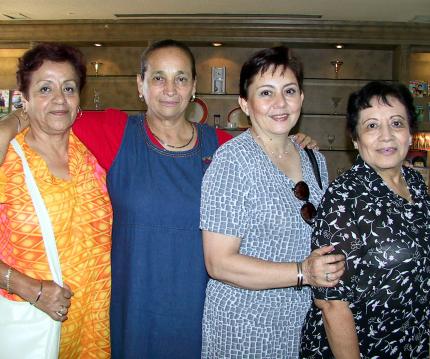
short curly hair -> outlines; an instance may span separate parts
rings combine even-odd
[[[18,69],[16,73],[16,77],[19,90],[23,93],[24,97],[28,97],[28,92],[31,80],[32,74],[36,71],[43,65],[44,61],[61,62],[67,62],[71,64],[77,74],[79,81],[79,90],[81,91],[86,82],[86,66],[82,52],[74,47],[68,45],[57,43],[41,43],[25,52],[18,62]]]
[[[380,99],[385,104],[391,106],[389,99],[389,97],[395,98],[405,107],[410,131],[411,133],[416,129],[417,117],[412,95],[409,90],[404,84],[396,82],[376,81],[371,81],[358,90],[350,95],[348,100],[346,117],[347,121],[347,128],[353,140],[357,140],[357,127],[361,111],[371,107],[370,101],[374,98]]]

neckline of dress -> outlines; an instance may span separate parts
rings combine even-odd
[[[190,155],[199,150],[201,145],[200,141],[201,137],[201,130],[199,126],[195,125],[196,133],[196,143],[194,147],[188,150],[182,151],[172,151],[163,147],[161,143],[154,137],[152,133],[148,127],[147,121],[145,119],[142,115],[140,124],[141,122],[140,128],[148,145],[152,148],[158,153],[169,156],[173,157],[177,156],[178,157],[182,157]]]

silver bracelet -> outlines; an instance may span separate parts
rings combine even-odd
[[[39,292],[38,292],[36,300],[34,302],[30,302],[30,304],[34,306],[39,300],[41,296],[43,288],[43,280],[40,280],[40,285]]]
[[[302,262],[298,262],[296,263],[297,267],[297,284],[295,288],[297,290],[302,290],[303,286],[303,275],[302,266]]]
[[[9,267],[5,276],[6,284],[6,290],[8,294],[12,294],[11,290],[10,289],[11,279],[12,271],[13,271],[12,267]]]

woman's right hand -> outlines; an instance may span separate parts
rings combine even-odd
[[[68,319],[67,315],[71,304],[71,298],[73,294],[70,288],[66,283],[63,288],[52,281],[44,280],[43,285],[42,293],[40,297],[35,306],[50,316],[54,320],[63,322]]]
[[[333,287],[337,285],[345,269],[345,256],[338,254],[328,254],[334,250],[334,246],[325,246],[312,251],[310,255],[303,261],[302,265],[304,277],[304,283],[316,287]]]

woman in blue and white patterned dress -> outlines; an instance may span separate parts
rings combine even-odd
[[[347,268],[338,285],[331,288],[314,288],[315,302],[308,314],[303,332],[301,358],[316,358],[356,359],[361,358],[429,359],[430,313],[430,198],[424,181],[420,174],[410,168],[402,167],[412,139],[411,130],[415,121],[415,114],[412,97],[405,85],[372,81],[351,96],[348,103],[347,122],[354,143],[360,154],[352,168],[339,177],[331,184],[322,201],[317,218],[312,243],[315,247],[336,243],[336,252],[345,254]]]
[[[325,160],[319,152],[315,153],[322,177],[323,189],[319,188],[308,155],[288,137],[299,117],[304,96],[302,90],[303,80],[302,65],[285,46],[259,51],[244,64],[241,71],[239,103],[242,109],[251,119],[252,128],[223,146],[218,150],[204,178],[202,189],[201,222],[206,266],[211,277],[207,287],[204,313],[202,358],[286,358],[293,359],[298,357],[300,331],[307,311],[311,303],[311,291],[307,286],[301,290],[303,285],[334,286],[344,271],[343,255],[327,255],[334,248],[330,246],[310,252],[311,226],[304,221],[311,222],[328,180]]]

